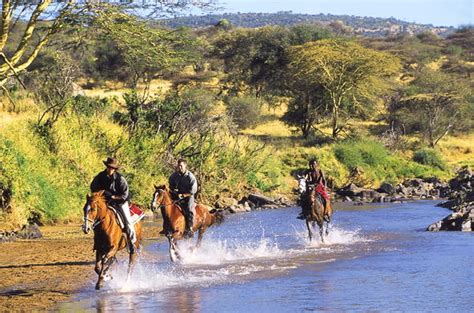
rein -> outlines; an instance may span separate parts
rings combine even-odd
[[[85,222],[90,222],[92,224],[91,227],[93,229],[94,229],[100,224],[104,221],[105,218],[100,219],[92,220],[88,218],[84,217],[84,222],[87,223]]]

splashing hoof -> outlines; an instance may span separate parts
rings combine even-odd
[[[103,286],[103,280],[101,279],[96,283],[95,288],[96,290],[100,290]]]
[[[104,282],[112,280],[114,278],[110,275],[108,274],[104,276],[103,280]]]

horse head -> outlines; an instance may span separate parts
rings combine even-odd
[[[300,176],[298,176],[298,192],[301,194],[305,193],[307,191],[307,187],[306,180],[304,177]]]
[[[91,194],[93,195],[88,194],[86,198],[86,202],[83,208],[84,220],[82,227],[83,233],[88,234],[97,224],[100,221],[99,210],[101,204],[105,204],[105,200],[103,195],[104,191],[96,192]]]
[[[162,205],[166,195],[168,194],[168,190],[166,186],[167,185],[156,186],[155,184],[154,188],[155,188],[150,206],[151,210],[154,211],[160,207]]]

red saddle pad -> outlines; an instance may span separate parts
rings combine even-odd
[[[133,202],[130,206],[130,211],[132,218],[135,215],[141,216],[143,213],[144,215],[143,211],[135,204]]]

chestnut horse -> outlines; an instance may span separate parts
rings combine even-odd
[[[117,221],[115,213],[109,209],[102,191],[87,195],[87,201],[84,207],[84,219],[83,230],[87,235],[92,228],[94,231],[94,249],[96,252],[96,258],[95,271],[99,276],[98,280],[95,287],[98,291],[103,285],[104,281],[111,279],[109,272],[112,264],[116,261],[115,253],[127,247],[127,236],[122,230]],[[128,245],[129,253],[129,262],[127,276],[127,282],[128,282],[136,257],[136,249],[138,249],[142,236],[142,224],[140,220],[134,225],[136,233],[137,240],[132,249]]]
[[[183,238],[185,227],[185,219],[181,209],[177,203],[172,200],[169,190],[165,185],[160,186],[155,186],[155,191],[150,206],[153,211],[160,207],[163,220],[163,232],[169,240],[169,250],[171,261],[174,262],[182,259],[177,246],[177,241]],[[195,209],[196,213],[194,219],[193,232],[198,231],[198,237],[195,249],[200,246],[203,236],[208,227],[214,224],[220,224],[223,220],[223,216],[221,212],[202,204],[197,204]]]
[[[301,204],[306,217],[306,223],[308,231],[309,239],[311,242],[313,237],[312,230],[316,223],[319,227],[319,231],[321,240],[324,244],[324,234],[327,236],[329,233],[329,225],[333,212],[332,206],[329,200],[325,208],[324,204],[323,199],[321,194],[316,191],[316,187],[314,185],[310,185],[306,186],[306,181],[304,178],[300,178],[298,182],[299,182],[299,190],[303,195],[302,202]],[[324,224],[326,221],[326,228],[324,233]]]

